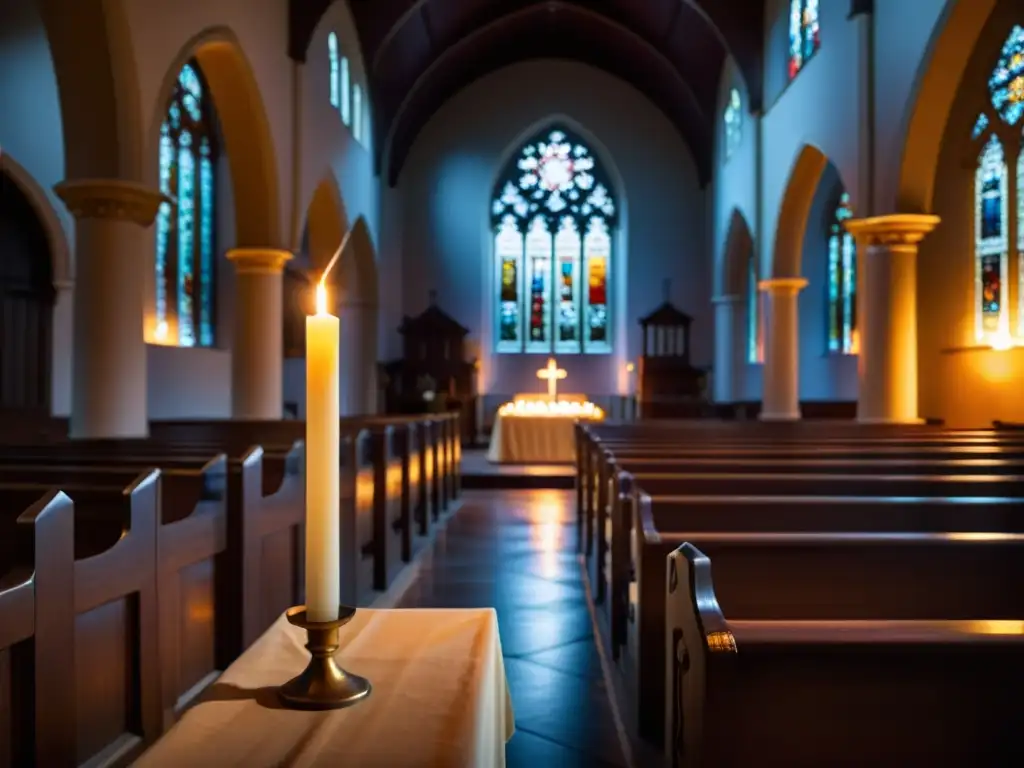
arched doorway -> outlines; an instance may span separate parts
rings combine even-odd
[[[29,200],[12,178],[0,169],[0,409],[15,409],[49,415],[51,398],[51,366],[52,320],[54,298],[52,257],[45,228]]]

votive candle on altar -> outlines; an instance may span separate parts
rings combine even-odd
[[[340,328],[339,318],[328,313],[326,287],[320,283],[316,290],[316,313],[306,318],[306,570],[305,578],[307,619],[312,623],[337,620],[340,601],[340,458],[339,369]]]

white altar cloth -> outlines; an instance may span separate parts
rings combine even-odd
[[[574,426],[577,419],[573,416],[533,416],[503,415],[499,413],[496,417],[491,436],[487,459],[494,463],[573,463],[575,459],[575,433]]]
[[[342,629],[337,659],[345,669],[370,679],[373,689],[369,698],[348,709],[321,712],[286,710],[278,703],[276,687],[301,672],[308,661],[304,632],[288,623],[284,615],[226,671],[194,707],[135,764],[141,767],[326,766],[491,768],[505,765],[504,746],[515,730],[494,609],[431,609],[385,610],[359,609],[351,622]]]

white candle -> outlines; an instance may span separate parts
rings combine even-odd
[[[308,621],[317,622],[337,620],[340,600],[340,524],[339,509],[340,485],[339,356],[340,323],[338,318],[328,313],[326,289],[322,282],[316,288],[316,314],[306,318],[306,606]]]

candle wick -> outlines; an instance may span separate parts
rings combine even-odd
[[[321,276],[319,286],[324,287],[328,276],[343,252],[351,236],[352,231],[350,228],[344,235],[337,249],[328,263]]]

